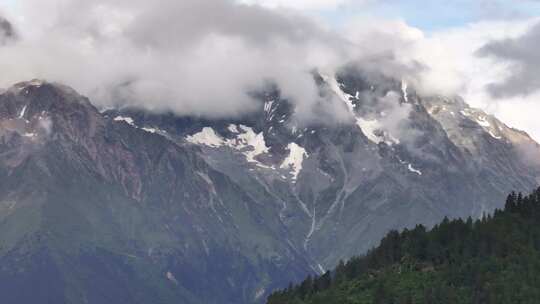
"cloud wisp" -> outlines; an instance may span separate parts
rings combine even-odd
[[[491,94],[496,98],[506,98],[518,96],[526,96],[540,91],[540,79],[538,76],[540,72],[540,52],[537,51],[540,47],[540,22],[533,26],[524,34],[516,38],[512,38],[492,41],[488,43],[478,51],[478,55],[484,57],[490,57],[509,63],[509,75],[502,81],[489,84],[488,88]]]

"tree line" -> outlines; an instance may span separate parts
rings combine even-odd
[[[314,277],[310,276],[301,283],[273,293],[268,299],[268,304],[320,304],[375,303],[380,304],[439,303],[540,303],[540,188],[527,196],[515,193],[508,195],[504,208],[477,220],[471,218],[450,220],[446,218],[430,230],[421,224],[412,229],[406,229],[401,232],[391,231],[382,240],[379,246],[362,256],[353,258],[346,262],[341,261],[333,271]]]

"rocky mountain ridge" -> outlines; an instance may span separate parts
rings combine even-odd
[[[272,290],[335,266],[339,260],[368,251],[389,229],[399,229],[420,223],[432,225],[444,217],[478,217],[498,206],[491,205],[511,190],[527,191],[537,186],[540,170],[527,163],[521,150],[540,151],[537,144],[522,132],[511,129],[493,117],[467,106],[460,98],[421,97],[403,82],[385,78],[371,83],[361,72],[351,69],[333,77],[318,75],[321,92],[331,107],[342,107],[349,117],[342,122],[304,124],[296,119],[294,105],[281,97],[278,88],[259,95],[260,111],[235,119],[209,119],[150,113],[134,109],[98,111],[86,98],[67,87],[36,80],[18,84],[0,94],[0,281],[0,289],[9,303],[34,302],[42,296],[56,303],[145,303],[149,302],[172,303],[261,303]],[[49,285],[50,275],[60,279]]]

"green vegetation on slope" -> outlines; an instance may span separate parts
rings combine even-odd
[[[413,229],[400,232],[392,231],[383,239],[378,247],[362,257],[353,258],[348,263],[342,263],[333,271],[316,278],[310,277],[300,284],[272,294],[268,300],[268,304],[329,304],[394,303],[398,304],[421,303],[540,303],[540,188],[532,194],[526,197],[513,193],[508,196],[504,211],[499,210],[480,220],[445,220],[430,231],[420,225]]]

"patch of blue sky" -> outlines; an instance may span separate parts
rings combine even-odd
[[[318,12],[321,16],[336,26],[353,17],[366,17],[388,19],[402,19],[410,25],[421,29],[426,32],[435,31],[447,28],[458,27],[483,20],[506,19],[540,17],[540,0],[534,0],[377,0],[365,5],[354,5],[354,0],[352,0],[351,4],[336,10]]]

